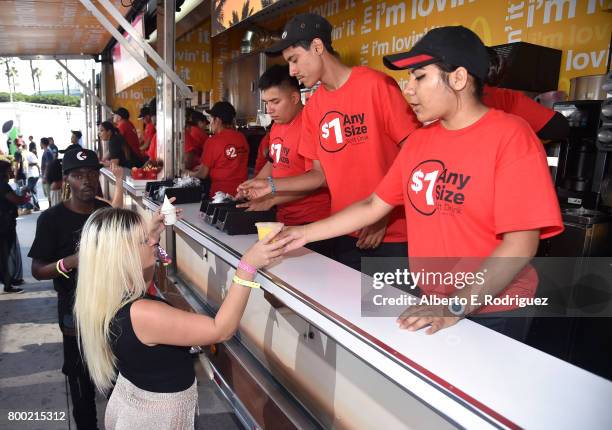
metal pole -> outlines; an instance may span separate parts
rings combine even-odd
[[[97,122],[97,113],[96,104],[92,102],[91,107],[90,136],[90,145],[89,149],[95,150],[97,133],[96,134]],[[96,94],[96,76],[95,69],[92,68],[91,73],[92,78],[91,79],[91,88],[92,94]]]
[[[160,78],[161,88],[161,105],[162,111],[158,113],[157,118],[163,118],[163,145],[158,149],[158,153],[161,153],[164,161],[164,176],[171,179],[177,172],[175,169],[176,160],[174,156],[174,146],[179,144],[177,125],[175,122],[175,88],[174,84],[167,74],[161,74]],[[175,0],[164,0],[163,9],[163,32],[164,34],[162,47],[165,63],[174,68],[175,58],[175,22],[174,18],[175,6]]]
[[[85,92],[83,99],[84,100],[85,120],[86,129],[85,132],[86,147],[89,147],[89,121],[90,111],[89,107],[90,101],[90,97],[88,92]]]
[[[111,114],[114,113],[110,107],[94,94],[92,94],[90,90],[86,84],[85,84],[77,77],[67,68],[56,57],[55,60],[82,88],[85,92],[92,96],[94,100],[102,106]]]
[[[80,0],[81,3],[91,12],[107,31],[109,31],[121,46],[126,49],[131,56],[155,79],[157,74],[151,65],[149,65],[145,57],[141,56],[129,43],[125,37],[119,33],[119,32],[113,25],[93,4],[90,0]],[[128,33],[131,27],[128,22],[127,26],[123,26]]]
[[[142,36],[138,34],[130,24],[117,9],[113,6],[109,0],[97,0],[119,24],[145,52],[155,63],[170,79],[178,88],[182,94],[184,98],[192,98],[191,91],[178,75],[174,72],[174,60],[170,63],[167,58],[162,59],[159,55],[148,43],[143,40]],[[174,17],[176,9],[171,9],[166,7],[166,14],[168,21],[171,17],[173,23],[172,27],[174,28]],[[166,39],[169,37],[166,32]],[[174,0],[171,4],[175,4]],[[174,42],[174,37],[171,38]]]

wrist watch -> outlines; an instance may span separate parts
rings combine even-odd
[[[462,304],[457,301],[452,301],[448,306],[449,311],[455,316],[462,318],[465,316],[465,305]]]

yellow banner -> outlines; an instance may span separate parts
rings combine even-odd
[[[335,49],[340,53],[344,61],[352,65],[362,64],[389,73],[402,85],[407,73],[386,71],[382,63],[382,56],[409,50],[425,32],[435,27],[451,25],[463,25],[475,31],[488,46],[523,41],[563,50],[560,74],[559,89],[569,91],[569,79],[578,76],[605,73],[612,27],[612,14],[606,11],[612,9],[612,1],[608,0],[411,0],[404,1],[380,0],[321,0],[310,2],[265,25],[269,29],[280,30],[289,17],[302,12],[313,12],[326,17],[334,26],[333,36]],[[221,61],[219,45],[223,45],[223,54],[228,58],[238,54],[241,35],[246,31],[242,28],[228,31],[213,39],[214,62]],[[222,75],[221,67],[215,67],[215,88],[222,88],[219,79]]]

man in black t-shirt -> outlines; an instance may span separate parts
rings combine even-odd
[[[97,429],[95,397],[95,388],[90,378],[87,368],[82,361],[78,347],[73,316],[78,260],[76,252],[82,228],[89,217],[95,210],[110,205],[95,198],[99,180],[99,172],[101,165],[94,151],[83,149],[66,152],[62,163],[64,178],[71,188],[71,198],[54,206],[42,213],[38,219],[35,239],[28,255],[32,258],[32,275],[39,280],[53,279],[54,288],[58,294],[58,322],[63,335],[64,361],[62,372],[68,376],[73,406],[73,414],[78,429]]]

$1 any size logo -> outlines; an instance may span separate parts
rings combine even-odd
[[[319,125],[319,140],[321,148],[325,151],[331,153],[338,152],[345,148],[348,144],[359,144],[365,142],[368,138],[367,133],[369,128],[365,124],[365,114],[363,113],[349,115],[338,111],[329,111],[323,117]]]

